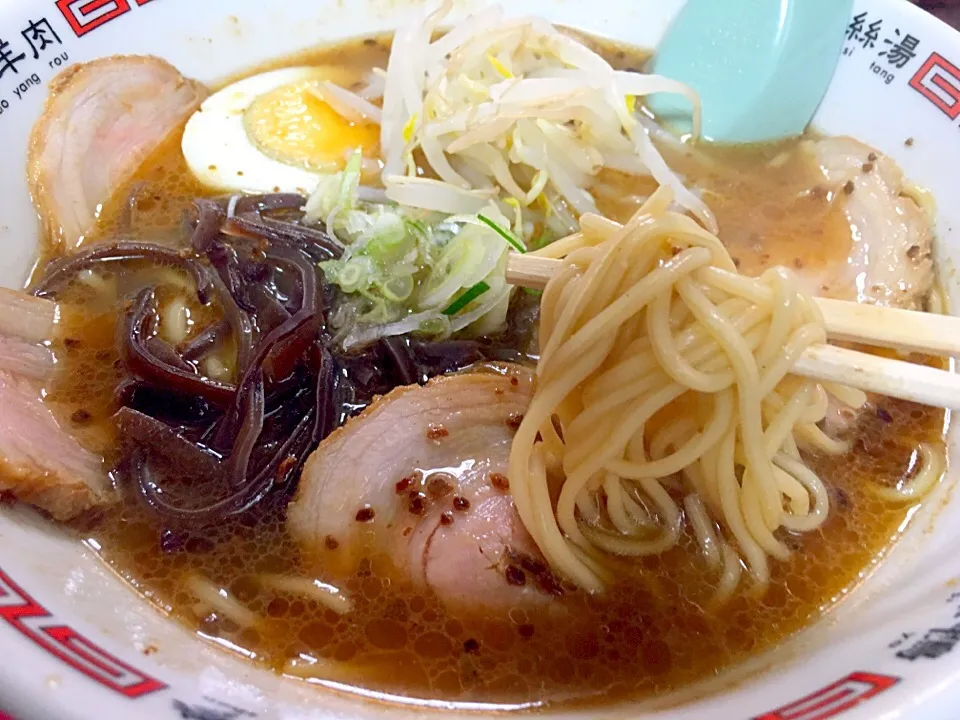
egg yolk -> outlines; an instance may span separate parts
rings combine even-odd
[[[359,148],[368,156],[377,154],[379,139],[379,126],[372,124],[357,124],[343,117],[310,90],[312,82],[306,81],[283,86],[257,97],[244,114],[244,123],[248,136],[261,152],[280,162],[313,170],[329,171],[342,168],[349,152]]]

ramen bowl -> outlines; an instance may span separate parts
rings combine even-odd
[[[72,720],[294,718],[407,718],[462,713],[484,718],[509,710],[537,709],[534,705],[416,703],[330,684],[324,688],[274,675],[243,659],[239,648],[216,646],[169,620],[117,578],[89,547],[22,506],[0,508],[0,718]],[[898,543],[816,624],[766,654],[678,692],[633,703],[540,710],[546,717],[810,720],[892,717],[953,718],[960,703],[960,570],[955,548],[960,537],[960,501],[953,501],[953,471],[915,512]],[[186,0],[26,0],[0,8],[0,133],[6,156],[0,182],[0,284],[21,288],[35,260],[38,226],[24,171],[30,129],[42,110],[48,81],[68,65],[114,54],[143,53],[165,57],[187,75],[212,84],[242,69],[333,41],[394,29],[417,3],[397,0],[292,0],[268,7],[254,0],[197,3]],[[835,76],[813,124],[828,135],[851,135],[893,157],[911,180],[936,198],[936,251],[940,283],[954,308],[960,301],[955,266],[960,254],[960,206],[953,202],[960,155],[960,34],[903,0],[857,0]],[[682,0],[594,0],[517,0],[508,10],[541,14],[554,22],[641,47],[655,47]],[[484,4],[462,1],[454,12],[461,18]],[[953,432],[948,445],[952,461],[958,448]]]

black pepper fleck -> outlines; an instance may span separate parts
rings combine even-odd
[[[440,519],[440,524],[446,526],[453,525],[454,519],[452,513],[446,511],[441,514]]]
[[[920,249],[919,245],[912,245],[908,250],[906,254],[909,259],[914,260],[918,257],[920,253]]]
[[[80,339],[69,337],[63,338],[63,344],[66,348],[73,349],[80,347],[81,343]]]
[[[855,184],[853,180],[848,180],[843,187],[844,194],[850,195],[854,193],[855,188]]]
[[[89,411],[82,409],[77,409],[71,416],[71,421],[76,424],[84,424],[89,422],[92,417]]]
[[[852,503],[848,493],[841,488],[834,488],[834,494],[838,508],[844,510],[849,509],[852,505]]]
[[[458,496],[453,498],[453,506],[455,510],[460,511],[465,511],[469,509],[471,503],[467,499],[463,497]]]
[[[539,575],[548,572],[547,566],[539,560],[531,556],[524,553],[517,553],[517,558],[522,568],[535,575]]]
[[[357,511],[355,518],[357,522],[369,522],[373,520],[375,516],[375,512],[373,508],[369,507],[364,507]]]
[[[408,508],[409,512],[415,515],[422,515],[426,509],[426,501],[423,495],[419,493],[412,493],[409,500]]]
[[[432,424],[428,426],[426,435],[429,440],[437,440],[449,436],[449,431],[442,425]]]
[[[509,491],[510,486],[508,477],[501,473],[491,473],[489,477],[492,486],[496,489],[502,492],[506,492]]]
[[[525,416],[521,413],[513,413],[508,417],[507,422],[508,427],[509,427],[515,431],[518,430]]]
[[[885,409],[881,407],[877,407],[876,411],[877,417],[885,423],[889,423],[893,421],[892,415]]]
[[[872,162],[868,162],[863,164],[861,169],[863,173],[868,173],[872,172],[874,168],[874,164]]]
[[[463,645],[463,649],[465,653],[472,654],[478,654],[480,647],[479,643],[475,638],[470,638],[465,641]]]
[[[522,586],[526,584],[526,576],[523,570],[519,567],[515,565],[508,565],[505,569],[505,577],[508,584],[515,586]]]
[[[334,550],[339,547],[339,543],[332,535],[327,535],[325,539],[325,544],[326,548],[330,550]]]
[[[521,624],[518,628],[518,632],[520,636],[525,638],[529,638],[533,636],[535,632],[535,627],[530,624]]]
[[[909,137],[904,141],[904,145],[907,147],[912,147],[914,143],[915,142],[913,137]]]
[[[874,162],[878,159],[878,155],[876,153],[872,152],[868,154],[868,161],[873,162]]]

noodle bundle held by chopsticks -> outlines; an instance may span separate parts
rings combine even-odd
[[[665,552],[677,544],[687,522],[709,565],[718,573],[717,596],[728,597],[737,587],[744,567],[761,588],[770,580],[769,557],[784,559],[789,551],[777,531],[809,532],[822,525],[830,509],[826,487],[802,459],[800,448],[835,454],[846,451],[846,445],[828,437],[817,425],[827,414],[829,392],[841,403],[856,407],[866,402],[862,392],[824,385],[788,374],[795,360],[809,346],[826,341],[824,323],[817,307],[788,269],[773,267],[758,278],[740,276],[720,240],[689,217],[670,211],[671,191],[662,187],[624,227],[591,214],[581,217],[581,233],[548,247],[542,254],[566,257],[564,269],[551,280],[543,293],[536,394],[513,443],[510,465],[511,490],[521,519],[554,569],[587,590],[601,590],[609,576],[609,555],[634,557]],[[563,477],[558,497],[548,477]]]

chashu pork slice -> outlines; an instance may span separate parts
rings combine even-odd
[[[124,181],[128,180],[147,157],[196,110],[208,93],[204,86],[186,78],[164,59],[148,56],[114,56],[72,66],[59,74],[50,84],[50,94],[43,114],[33,129],[28,152],[28,179],[33,201],[43,224],[46,237],[60,252],[74,250],[94,227],[100,207]]]
[[[833,264],[811,274],[807,270],[800,274],[808,281],[810,292],[825,297],[911,310],[923,310],[935,284],[932,219],[926,209],[919,204],[900,167],[889,157],[851,137],[837,136],[808,141],[805,148],[812,160],[819,168],[830,196],[842,206],[850,234],[850,249],[845,262]],[[829,435],[839,437],[849,433],[860,414],[831,400],[823,427]]]
[[[821,296],[920,311],[934,286],[933,243],[932,219],[915,198],[899,166],[889,157],[852,138],[839,136],[822,138],[807,143],[806,149],[820,169],[827,189],[842,206],[851,234],[851,248],[846,261],[824,269],[813,280],[812,292]]]
[[[56,313],[56,303],[0,287],[0,493],[10,494],[18,500],[44,510],[58,520],[69,520],[112,501],[115,494],[108,480],[101,457],[86,450],[61,426],[48,406],[43,403],[41,386],[54,370],[54,356],[42,342],[53,335]]]
[[[537,602],[561,591],[514,509],[506,477],[511,441],[533,394],[531,372],[512,365],[502,374],[475,372],[436,378],[424,386],[400,387],[376,401],[365,413],[351,420],[321,443],[305,464],[296,497],[288,508],[288,528],[327,573],[345,579],[355,572],[364,557],[388,553],[397,572],[416,586],[433,590],[445,603],[503,609],[524,603]]]

